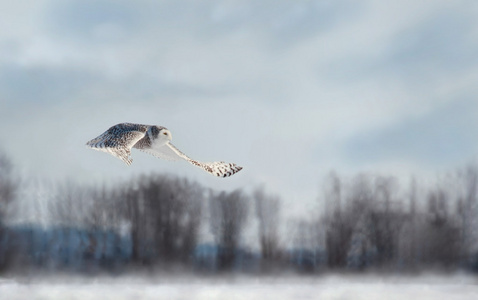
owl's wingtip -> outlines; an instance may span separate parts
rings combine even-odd
[[[95,146],[94,139],[92,140],[90,140],[85,143],[85,146],[88,148],[95,148]]]
[[[234,166],[230,171],[229,171],[225,173],[224,173],[222,177],[224,178],[229,177],[237,173],[243,169],[243,167],[235,165]]]
[[[238,165],[234,163],[230,163],[220,162],[220,164],[222,164],[224,168],[224,169],[219,172],[218,172],[215,174],[216,176],[224,178],[229,177],[237,173],[243,169],[243,167]]]

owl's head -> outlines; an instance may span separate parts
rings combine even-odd
[[[171,132],[167,129],[165,128],[161,128],[159,132],[159,134],[158,138],[161,140],[171,141],[172,140],[172,136]]]
[[[147,132],[148,136],[152,142],[155,147],[160,147],[171,141],[172,137],[171,133],[167,128],[160,126],[151,126],[148,130]]]

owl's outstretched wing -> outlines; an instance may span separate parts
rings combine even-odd
[[[170,161],[178,161],[184,159],[186,159],[187,156],[183,154],[183,156],[179,155],[168,146],[164,145],[158,148],[155,147],[150,144],[140,142],[133,146],[135,148],[159,158],[162,159]],[[181,154],[183,153],[178,150]]]
[[[148,147],[141,148],[135,147],[143,151],[159,158],[175,161],[183,159],[196,166],[208,172],[213,175],[220,177],[228,177],[238,172],[243,168],[233,163],[217,162],[200,162],[192,159],[185,154],[168,141],[166,144],[158,148]]]
[[[132,147],[141,139],[145,137],[145,133],[147,129],[147,125],[142,125],[127,123],[122,123],[111,127],[105,132],[99,136],[87,142],[86,145],[92,149],[108,153],[120,159],[128,165],[131,165],[132,161],[130,157]]]

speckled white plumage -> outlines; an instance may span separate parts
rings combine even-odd
[[[161,126],[126,123],[121,123],[111,127],[101,135],[87,142],[86,145],[92,149],[108,153],[120,159],[128,165],[132,164],[131,153],[131,148],[135,148],[162,159],[171,160],[185,160],[194,165],[197,166],[213,175],[220,177],[228,177],[238,172],[243,168],[233,163],[217,162],[200,162],[192,159],[179,150],[170,142],[172,138],[171,132],[166,128]]]

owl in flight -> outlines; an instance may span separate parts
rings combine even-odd
[[[183,159],[196,166],[218,177],[228,177],[238,172],[243,168],[233,163],[217,162],[200,162],[190,158],[178,149],[171,143],[172,137],[171,132],[166,128],[161,126],[126,123],[121,123],[111,127],[105,132],[99,136],[87,142],[86,145],[92,149],[108,153],[122,160],[128,165],[131,165],[132,161],[130,157],[131,152],[131,148],[135,148],[162,159],[171,160],[178,160]]]

